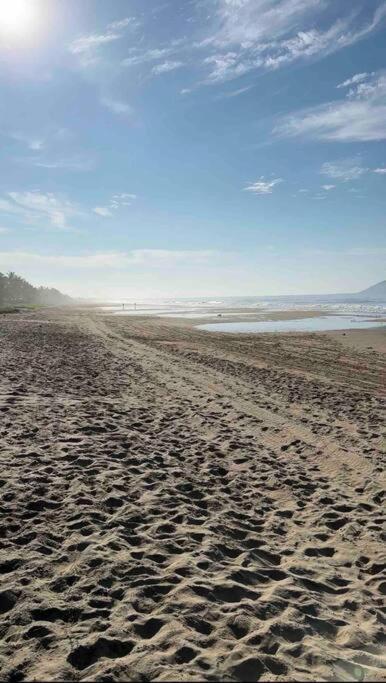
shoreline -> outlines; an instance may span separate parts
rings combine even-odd
[[[97,312],[101,315],[116,319],[152,321],[159,321],[171,327],[186,327],[193,330],[197,330],[199,325],[221,322],[257,322],[263,320],[272,320],[276,321],[304,319],[322,316],[340,315],[333,311],[328,312],[323,310],[279,311],[267,311],[261,313],[242,315],[244,309],[237,309],[238,313],[233,315],[228,313],[220,318],[215,314],[211,317],[196,318],[153,315],[117,315],[106,312]],[[385,327],[374,327],[361,330],[348,328],[337,330],[300,332],[296,331],[280,332],[228,332],[209,330],[203,331],[208,334],[246,337],[252,335],[274,335],[278,336],[297,335],[325,335],[331,339],[335,340],[347,347],[358,350],[374,350],[381,353],[386,353],[386,318],[380,318],[376,321],[385,323]],[[366,320],[372,320],[363,315]]]

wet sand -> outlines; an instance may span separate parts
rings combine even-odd
[[[342,331],[329,333],[330,337],[337,340],[346,347],[347,347],[362,351],[377,351],[382,353],[386,353],[386,327],[379,329],[355,330],[346,331],[344,334]]]
[[[381,330],[350,331],[346,333],[238,335],[201,332],[185,322],[162,318],[105,316],[84,309],[1,316],[0,323],[0,481],[1,511],[0,545],[1,681],[63,680],[158,681],[385,680],[384,603],[386,588],[382,530],[385,446],[381,431],[384,419],[386,356],[370,334],[383,335]]]
[[[265,309],[259,309],[255,311],[243,308],[226,309],[213,310],[210,314],[201,315],[197,313],[190,318],[189,313],[173,315],[172,313],[166,315],[161,313],[157,316],[144,313],[143,315],[126,310],[117,310],[113,317],[121,317],[149,319],[154,319],[155,317],[159,320],[173,322],[173,324],[178,326],[182,325],[190,327],[209,323],[224,322],[250,322],[268,320],[287,320],[318,317],[322,314],[328,315],[328,313],[314,310],[296,310],[268,311]],[[111,315],[111,312],[106,314]]]

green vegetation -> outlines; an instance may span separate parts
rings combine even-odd
[[[31,308],[48,305],[65,305],[71,303],[72,299],[53,288],[41,287],[35,287],[29,283],[23,278],[12,271],[7,274],[0,273],[0,313],[17,312],[18,307],[26,307]]]
[[[0,315],[4,314],[13,313],[17,313],[21,310],[20,309],[15,307],[9,306],[1,306],[0,304]]]

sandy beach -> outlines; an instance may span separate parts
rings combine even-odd
[[[384,680],[386,663],[383,607],[386,592],[384,540],[384,459],[385,330],[353,330],[346,333],[243,335],[204,333],[185,321],[144,317],[115,317],[84,309],[50,309],[0,317],[0,484],[1,508],[0,611],[1,615],[0,680],[175,681]]]

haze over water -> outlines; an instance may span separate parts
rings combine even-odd
[[[319,310],[333,312],[339,314],[352,314],[378,317],[386,314],[386,301],[374,300],[359,300],[351,295],[330,295],[269,296],[225,297],[200,297],[165,299],[152,299],[136,300],[128,298],[113,302],[103,309],[126,315],[152,315],[182,317],[211,317],[219,314],[226,315],[236,310],[244,316],[248,314],[265,313],[273,311]]]

